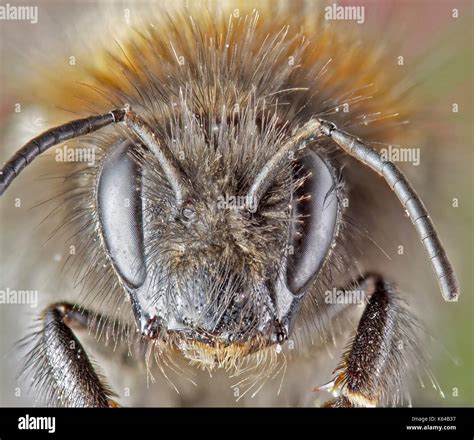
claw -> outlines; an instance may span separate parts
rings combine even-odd
[[[337,397],[338,393],[339,394],[337,390],[335,390],[335,385],[336,379],[333,379],[333,380],[327,383],[314,388],[313,391],[313,392],[317,392],[326,391],[333,395],[333,396]]]
[[[313,389],[313,392],[327,391],[333,396],[337,398],[342,394],[342,391],[346,377],[345,373],[341,371],[341,373],[337,375],[329,382]]]

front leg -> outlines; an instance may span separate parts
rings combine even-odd
[[[113,407],[118,405],[111,399],[114,394],[95,370],[87,354],[73,332],[72,328],[85,328],[91,312],[78,313],[69,303],[57,303],[50,306],[42,312],[40,319],[41,327],[34,335],[24,338],[24,343],[29,343],[31,337],[36,339],[34,346],[29,352],[25,364],[24,373],[32,374],[32,387],[51,404],[70,407]]]
[[[335,372],[336,376],[333,381],[317,390],[326,389],[337,397],[323,405],[329,407],[368,407],[397,404],[407,373],[406,360],[417,351],[415,338],[414,321],[403,307],[392,286],[376,275],[367,275],[359,283],[366,295],[370,298],[361,318],[355,335]]]

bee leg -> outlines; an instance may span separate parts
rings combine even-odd
[[[400,391],[406,376],[405,354],[412,353],[415,342],[413,329],[409,327],[413,323],[400,301],[392,286],[387,283],[378,275],[367,275],[359,283],[364,289],[369,299],[358,325],[356,333],[343,356],[341,361],[334,372],[337,376],[328,384],[314,390],[317,391],[325,389],[334,394],[335,398],[327,402],[322,406],[329,407],[370,407],[397,403]]]
[[[82,314],[74,310],[72,305],[67,303],[57,303],[50,306],[43,311],[40,317],[41,327],[33,336],[35,340],[33,348],[28,352],[23,373],[32,375],[32,387],[39,391],[39,396],[43,398],[48,402],[55,405],[73,407],[112,407],[119,406],[111,399],[114,395],[103,379],[95,370],[90,359],[71,329],[83,328],[86,324],[86,320],[93,314],[86,312]],[[31,341],[31,335],[23,339],[24,344]]]

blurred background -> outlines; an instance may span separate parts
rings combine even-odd
[[[442,391],[435,390],[429,380],[412,393],[413,404],[429,406],[474,406],[474,297],[472,292],[474,235],[473,226],[473,168],[474,162],[473,109],[474,3],[470,0],[354,1],[336,2],[340,5],[365,5],[365,22],[360,31],[370,39],[380,39],[381,51],[392,45],[403,56],[418,103],[417,128],[430,134],[434,145],[422,145],[422,158],[419,168],[406,170],[428,207],[457,270],[461,285],[461,296],[458,303],[450,304],[444,303],[438,291],[435,280],[421,252],[414,258],[402,260],[407,272],[401,289],[408,290],[410,280],[427,279],[424,290],[405,298],[426,326],[432,336],[427,348],[430,367]],[[75,56],[74,49],[84,41],[94,41],[95,36],[107,30],[106,23],[99,20],[105,2],[87,1],[65,1],[18,2],[10,0],[9,5],[38,5],[38,22],[0,20],[0,162],[7,160],[13,152],[42,128],[49,126],[47,113],[35,99],[35,90],[24,89],[23,85],[39,72],[46,72],[54,78],[54,72],[48,72],[50,60],[58,56]],[[40,223],[45,214],[31,209],[34,204],[27,199],[35,184],[24,191],[24,205],[16,210],[13,199],[0,202],[0,290],[14,285],[19,289],[32,289],[49,285],[63,263],[50,247],[38,246],[35,235],[42,234]],[[24,332],[37,312],[28,305],[0,305],[0,406],[32,404],[31,395],[17,382],[18,361],[12,349],[14,343]],[[118,9],[136,8],[147,2],[110,2]],[[308,0],[303,7],[314,8],[333,4]],[[294,9],[294,2],[280,2],[283,9]],[[25,188],[34,180],[25,172]],[[17,117],[16,104],[21,104],[21,118]]]

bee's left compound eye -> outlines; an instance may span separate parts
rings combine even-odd
[[[109,256],[112,260],[115,269],[129,288],[136,288],[142,285],[146,277],[143,240],[140,169],[128,152],[130,145],[127,141],[115,147],[105,160],[99,178],[97,194],[97,200],[101,230]]]
[[[314,281],[328,254],[333,240],[336,229],[338,212],[337,198],[335,188],[335,181],[332,174],[325,161],[318,155],[309,149],[306,154],[298,161],[297,178],[306,177],[303,183],[293,194],[292,211],[293,220],[290,230],[289,250],[286,263],[286,284],[293,296],[302,293]]]

